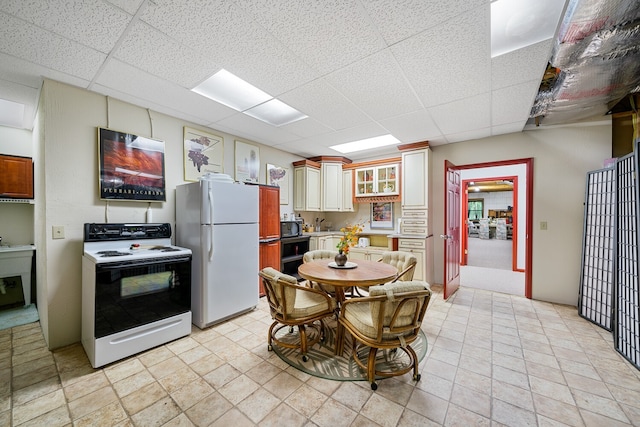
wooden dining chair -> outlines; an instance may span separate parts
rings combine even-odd
[[[398,275],[390,282],[403,281],[409,281],[413,279],[414,274],[417,263],[417,259],[411,252],[397,251],[386,251],[378,261],[394,266],[398,271]],[[359,296],[366,296],[368,293],[368,288],[362,287],[355,288],[355,293]]]
[[[323,291],[315,289],[299,284],[295,277],[282,273],[268,266],[258,273],[263,281],[265,295],[269,305],[271,315],[274,321],[268,330],[268,350],[272,352],[274,344],[286,348],[300,348],[303,362],[308,360],[307,351],[313,345],[324,338],[325,327],[323,319],[335,315],[336,301]],[[285,327],[289,327],[292,334],[293,327],[297,327],[299,332],[299,340],[285,339],[276,338],[277,332]],[[310,339],[307,328],[315,329],[315,333]]]
[[[309,251],[303,254],[303,263],[307,263],[312,262],[323,259],[334,259],[338,252],[339,251],[325,250],[312,250],[314,251]],[[326,285],[315,282],[311,282],[308,284],[312,287],[325,291],[326,293],[334,295],[335,293],[335,288],[330,285]]]
[[[413,370],[413,381],[420,381],[417,356],[411,345],[419,335],[420,329],[431,295],[428,283],[421,281],[399,281],[370,287],[369,296],[346,300],[340,309],[339,322],[345,329],[338,328],[339,335],[347,331],[352,335],[356,342],[353,347],[352,355],[356,363],[365,371],[372,390],[377,390],[376,378],[403,375]],[[389,351],[402,350],[409,358],[409,362],[406,366],[393,370],[377,369],[377,358],[378,350]],[[358,353],[361,346],[369,347],[367,360],[361,360]],[[344,339],[344,336],[338,336],[337,340]]]

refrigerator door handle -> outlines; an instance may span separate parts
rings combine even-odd
[[[213,241],[214,239],[214,227],[212,226],[211,225],[210,230],[209,248],[208,250],[209,256],[209,260],[210,262],[213,261],[214,249],[213,251],[214,245]]]

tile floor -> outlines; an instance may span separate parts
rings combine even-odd
[[[270,320],[266,304],[262,300],[257,310],[228,322],[202,331],[194,327],[192,335],[100,369],[92,369],[79,343],[50,353],[45,346],[39,322],[0,331],[0,426],[111,426],[333,426],[564,426],[640,426],[640,372],[613,350],[610,334],[578,316],[575,308],[528,300],[520,297],[462,287],[448,303],[442,300],[441,290],[437,286],[423,326],[431,348],[422,363],[422,380],[415,384],[409,375],[380,381],[378,391],[372,392],[367,382],[338,382],[311,377],[288,366],[267,349],[265,336]]]

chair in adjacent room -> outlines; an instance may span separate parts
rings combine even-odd
[[[303,258],[303,263],[307,263],[316,261],[322,259],[334,259],[338,252],[339,251],[325,250],[315,250],[304,253]],[[324,291],[329,294],[335,294],[335,290],[333,286],[321,284],[316,282],[311,282],[313,283],[309,283],[310,286]]]
[[[377,390],[376,378],[403,375],[413,370],[413,381],[420,381],[417,356],[411,345],[419,335],[421,324],[431,297],[431,292],[428,283],[421,281],[399,281],[370,287],[368,297],[348,299],[341,307],[339,321],[342,328],[338,328],[337,340],[343,340],[347,330],[355,340],[352,356],[357,364],[365,371],[372,390]],[[377,370],[378,350],[393,352],[401,350],[409,357],[409,363],[392,371]],[[370,347],[366,360],[362,360],[357,354],[362,346]]]
[[[479,237],[479,225],[470,220],[467,220],[468,230],[468,237]]]
[[[307,350],[324,337],[324,318],[335,315],[336,301],[323,291],[300,285],[294,277],[280,272],[268,266],[258,273],[263,281],[266,296],[270,309],[271,315],[274,320],[268,331],[268,351],[273,350],[273,345],[288,348],[300,348],[303,362],[308,360]],[[289,334],[279,338],[275,336],[284,327],[290,328]],[[299,341],[290,336],[295,326],[299,330]],[[306,328],[312,329],[316,332],[310,337]]]

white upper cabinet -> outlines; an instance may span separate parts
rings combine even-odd
[[[353,170],[344,170],[342,173],[342,183],[343,187],[342,192],[342,212],[354,212],[353,197]]]
[[[398,164],[388,164],[390,165],[375,166],[364,168],[359,168],[355,170],[355,197],[361,197],[374,196],[397,195],[399,190],[399,183],[398,179],[399,177]]]
[[[321,211],[321,171],[319,167],[304,164],[298,165],[294,164],[294,211]]]
[[[429,201],[428,196],[428,176],[429,154],[429,148],[402,152],[402,192],[401,196],[403,212],[407,210],[427,210]]]
[[[321,198],[322,211],[341,211],[342,209],[343,176],[342,163],[334,162],[323,162],[321,165],[322,187],[322,200]]]

